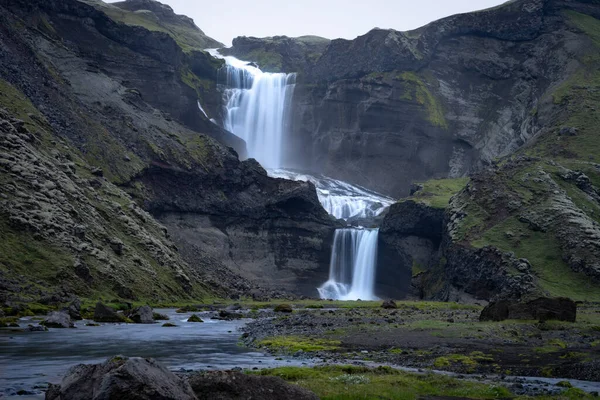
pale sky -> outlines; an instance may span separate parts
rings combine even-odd
[[[396,29],[402,31],[417,28],[430,22],[450,15],[488,8],[504,3],[507,0],[322,0],[228,0],[224,1],[206,0],[160,0],[173,8],[177,14],[183,14],[193,18],[198,26],[209,36],[229,46],[233,38],[239,36],[249,36],[262,37],[280,35],[295,37],[305,35],[316,35],[332,39],[339,38],[351,39],[364,34],[375,27]]]

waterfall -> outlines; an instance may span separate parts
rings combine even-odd
[[[336,230],[331,256],[329,280],[318,289],[321,298],[325,299],[346,300],[377,300],[374,291],[375,276],[377,261],[377,251],[378,229],[359,229],[348,228]]]
[[[255,158],[264,168],[281,168],[284,163],[282,156],[285,144],[286,132],[289,122],[289,112],[295,84],[296,74],[274,73],[265,73],[254,65],[229,56],[224,58],[226,64],[220,71],[219,80],[224,82],[225,88],[224,94],[226,103],[225,108],[224,128],[245,140],[249,157]],[[212,50],[211,54],[219,56],[217,52]]]
[[[365,188],[321,175],[313,174],[286,169],[268,170],[269,176],[299,181],[310,181],[315,185],[320,202],[324,209],[330,214],[339,219],[364,218],[371,218],[379,215],[388,207],[395,202],[393,199]]]

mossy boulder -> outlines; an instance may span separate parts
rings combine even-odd
[[[193,314],[187,321],[187,322],[198,323],[203,323],[204,321],[199,317],[195,314]]]
[[[293,311],[293,309],[291,305],[289,304],[278,304],[274,309],[275,312],[288,313],[292,313]]]

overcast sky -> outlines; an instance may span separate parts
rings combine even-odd
[[[205,0],[159,0],[169,5],[179,14],[183,14],[193,18],[198,26],[209,36],[228,45],[235,36],[252,36],[261,37],[279,35],[285,35],[293,37],[305,35],[316,35],[332,39],[337,38],[352,39],[367,32],[375,27],[408,30],[420,27],[434,20],[451,15],[491,7],[505,2],[505,0],[337,0],[231,0],[224,1]]]

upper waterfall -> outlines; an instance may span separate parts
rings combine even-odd
[[[245,140],[249,157],[254,158],[265,168],[280,168],[286,165],[283,156],[287,129],[289,125],[289,112],[295,84],[296,74],[276,73],[264,73],[252,63],[239,60],[230,56],[223,57],[215,50],[210,50],[210,54],[224,59],[226,63],[219,73],[219,80],[224,85],[225,105],[224,128]]]

